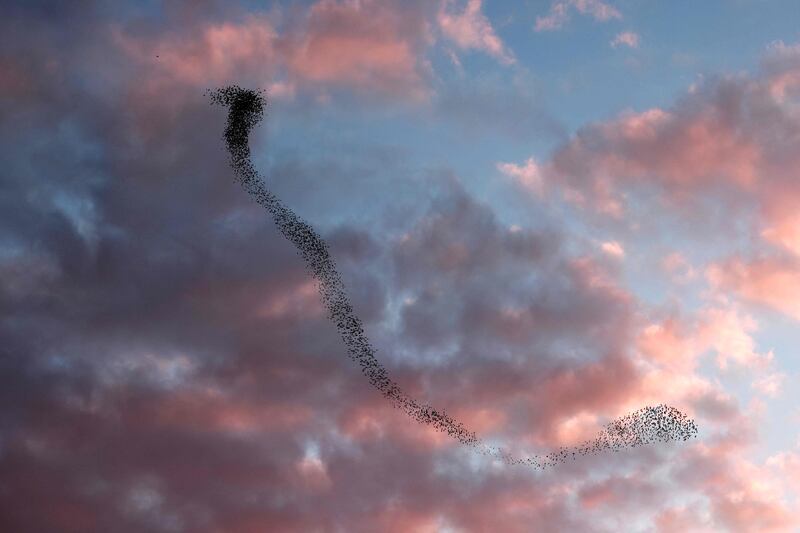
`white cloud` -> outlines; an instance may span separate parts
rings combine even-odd
[[[611,42],[611,46],[614,48],[621,46],[627,46],[631,48],[638,48],[640,42],[640,38],[638,34],[634,32],[629,31],[625,31],[617,34]]]
[[[460,48],[465,50],[473,49],[482,51],[494,57],[504,64],[511,64],[515,62],[513,54],[503,43],[494,30],[486,16],[481,12],[482,0],[469,0],[461,13],[451,9],[453,5],[453,0],[447,0],[442,6],[438,14],[437,21],[444,36],[452,41]]]
[[[527,159],[523,165],[519,165],[512,163],[497,163],[496,168],[504,174],[511,177],[524,188],[534,193],[540,197],[543,192],[543,185],[541,169],[533,157]]]
[[[623,247],[619,242],[615,241],[608,241],[601,243],[600,247],[603,252],[613,257],[619,258],[623,258],[625,255],[625,251]]]
[[[774,372],[759,379],[752,384],[753,389],[769,397],[775,397],[780,394],[782,388],[787,376],[783,373],[779,372]]]

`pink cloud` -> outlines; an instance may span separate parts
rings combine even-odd
[[[251,16],[241,23],[224,22],[205,26],[198,32],[190,35],[168,34],[157,40],[134,37],[118,27],[112,29],[113,39],[120,48],[133,59],[146,65],[160,76],[191,85],[220,84],[227,83],[240,73],[246,71],[259,78],[272,75],[277,59],[275,45],[277,35],[268,18],[261,16]]]
[[[731,490],[724,494],[716,496],[713,500],[713,509],[721,524],[733,531],[760,533],[775,533],[792,531],[797,524],[797,519],[792,510],[775,499],[761,496],[752,484],[742,483],[738,490]]]
[[[574,139],[555,153],[549,168],[548,179],[561,181],[570,187],[591,192],[595,201],[601,206],[618,199],[618,189],[623,185],[633,185],[647,179],[677,194],[729,180],[741,187],[751,188],[757,179],[757,166],[760,156],[760,148],[728,122],[723,110],[713,108],[697,113],[676,113],[653,109],[640,113],[627,113],[610,122],[590,126],[578,132]]]
[[[427,24],[413,9],[405,10],[396,5],[374,0],[359,2],[339,2],[335,0],[319,0],[310,10],[306,27],[292,35],[285,49],[287,65],[291,75],[307,82],[345,86],[362,90],[397,95],[405,95],[413,99],[423,99],[428,96],[424,80],[428,67],[421,55],[429,39]]]
[[[497,163],[496,168],[504,174],[511,177],[523,188],[540,197],[543,193],[543,182],[540,168],[535,159],[531,157],[525,161],[522,165],[511,163]]]
[[[293,403],[257,404],[241,401],[222,392],[211,390],[205,391],[199,390],[172,395],[167,401],[154,407],[154,421],[165,426],[186,428],[196,431],[220,432],[235,435],[256,434],[268,432],[292,432],[310,422],[312,411],[305,406]]]
[[[610,43],[613,48],[616,48],[620,46],[626,46],[630,48],[638,48],[640,42],[640,38],[638,34],[629,30],[624,32],[618,33]]]
[[[796,207],[800,202],[800,189],[797,185],[796,169],[800,163],[793,81],[800,70],[800,48],[777,43],[768,48],[758,75],[716,78],[692,88],[671,108],[624,113],[613,119],[583,127],[566,143],[554,152],[551,160],[539,166],[545,185],[560,185],[565,198],[578,205],[621,219],[626,215],[626,199],[631,191],[662,194],[661,206],[701,215],[708,211],[706,201],[714,202],[725,216],[748,221],[746,209],[753,209],[754,228],[767,243],[796,255],[800,254],[800,222]]]
[[[767,459],[767,465],[774,470],[775,475],[788,480],[791,487],[796,495],[800,496],[800,454],[796,451],[785,451],[775,454]]]
[[[309,317],[321,316],[324,310],[322,305],[319,301],[319,295],[316,283],[312,280],[308,280],[297,286],[290,286],[284,291],[280,292],[272,290],[267,299],[255,313],[261,318],[274,319],[284,317],[294,317],[298,316]]]
[[[692,370],[695,366],[699,351],[693,338],[688,324],[676,317],[668,317],[662,321],[649,324],[644,327],[637,340],[638,349],[649,359],[663,366],[675,368],[676,370],[687,371]]]
[[[211,86],[243,81],[267,88],[274,97],[293,98],[299,89],[321,92],[323,97],[332,89],[342,88],[366,94],[387,96],[404,100],[426,100],[430,93],[427,82],[431,70],[423,53],[433,41],[423,11],[377,0],[353,1],[319,0],[300,19],[292,19],[279,29],[277,16],[251,15],[241,22],[209,23],[192,31],[166,33],[155,38],[137,36],[118,27],[113,30],[114,40],[123,51],[163,82],[171,81],[198,86]]]
[[[530,394],[529,401],[538,402],[535,424],[531,424],[532,428],[537,428],[528,436],[531,441],[540,445],[550,446],[571,445],[579,444],[580,440],[565,443],[565,439],[579,439],[586,436],[590,431],[594,433],[599,429],[598,419],[593,418],[582,420],[573,418],[584,413],[611,412],[611,417],[621,415],[626,403],[635,393],[641,383],[636,368],[629,359],[620,357],[609,357],[600,361],[577,368],[558,371],[537,387],[534,393]]]
[[[354,406],[342,413],[338,421],[341,433],[356,442],[362,443],[391,441],[399,443],[402,447],[419,451],[432,452],[437,449],[446,448],[451,448],[459,445],[446,435],[426,425],[415,423],[409,424],[406,415],[389,404],[381,404]]]
[[[800,272],[794,259],[775,257],[762,257],[749,260],[735,257],[709,266],[707,276],[711,284],[719,289],[731,291],[747,301],[774,309],[800,321]]]
[[[771,201],[765,211],[765,227],[761,232],[761,236],[769,242],[779,247],[784,248],[800,258],[800,216],[796,211],[796,206],[790,207],[785,205],[787,201],[775,199],[774,203]]]
[[[504,64],[511,64],[516,62],[512,52],[508,50],[496,33],[489,21],[481,11],[482,0],[468,0],[463,12],[452,10],[453,0],[444,0],[438,14],[437,20],[443,34],[460,48],[466,50],[473,49],[482,51],[494,57]]]
[[[760,353],[756,351],[755,342],[751,333],[757,330],[757,324],[752,316],[741,312],[736,307],[715,307],[703,310],[700,316],[697,334],[700,344],[707,346],[716,353],[716,361],[719,368],[725,369],[730,361],[734,361],[737,365],[747,367],[763,368],[770,363],[773,358],[772,352]]]
[[[600,249],[605,253],[610,256],[620,259],[624,258],[625,254],[625,251],[622,245],[617,241],[608,241],[600,243]]]
[[[759,379],[753,383],[752,387],[763,395],[770,397],[776,397],[781,393],[784,383],[787,377],[785,373],[778,372],[774,372]]]
[[[655,526],[658,533],[685,533],[690,531],[694,533],[716,533],[718,530],[704,518],[704,509],[698,504],[690,506],[676,507],[669,508],[660,513],[656,518]]]
[[[778,533],[793,531],[799,522],[793,507],[786,501],[781,479],[774,476],[769,464],[755,464],[740,456],[741,446],[698,445],[687,452],[687,461],[679,467],[683,471],[676,475],[686,488],[699,488],[707,497],[712,518],[717,526],[733,531]]]
[[[714,354],[719,368],[724,370],[731,361],[741,367],[764,370],[768,368],[773,359],[772,352],[763,353],[758,351],[752,333],[757,330],[757,324],[753,317],[732,305],[717,305],[703,308],[696,312],[691,319],[680,319],[676,317],[669,317],[660,323],[651,323],[644,328],[638,340],[638,347],[646,357],[662,365],[676,369],[688,370],[694,367],[698,358],[707,352]]]
[[[584,508],[609,508],[620,509],[629,506],[635,508],[655,501],[665,495],[664,488],[640,472],[636,472],[632,475],[618,475],[610,476],[600,481],[587,483],[581,488],[578,494],[579,501]]]
[[[754,389],[769,397],[778,393],[782,374],[775,370],[773,352],[759,350],[752,335],[757,327],[755,320],[735,305],[723,305],[718,303],[698,310],[687,316],[672,314],[643,325],[635,345],[645,369],[641,371],[641,384],[636,394],[637,400],[643,404],[659,400],[650,391],[659,391],[664,401],[701,416],[703,420],[717,424],[728,424],[735,420],[739,409],[734,398],[718,384],[702,376],[697,370],[703,357],[713,357],[719,369],[724,370],[731,366],[747,369]]]
[[[221,216],[247,210],[247,198],[226,198],[230,184],[218,178],[227,167],[218,146],[219,117],[192,103],[151,108],[151,114],[170,106],[168,123],[151,116],[145,148],[168,143],[169,150],[142,151],[135,128],[117,118],[128,97],[124,91],[90,107],[81,99],[51,103],[44,116],[69,116],[96,139],[114,176],[93,199],[114,231],[99,233],[101,257],[92,257],[76,245],[63,252],[72,225],[24,224],[35,246],[45,246],[63,268],[33,277],[47,281],[47,290],[14,282],[31,314],[2,331],[12,349],[3,360],[9,424],[3,438],[0,478],[13,489],[3,494],[4,523],[16,531],[158,530],[215,531],[416,530],[589,531],[630,512],[664,530],[761,531],[789,529],[797,513],[775,490],[784,472],[794,472],[793,457],[777,458],[765,469],[742,459],[755,433],[730,394],[695,371],[703,350],[719,351],[728,365],[749,367],[765,355],[753,341],[754,325],[746,313],[714,304],[708,312],[642,320],[651,310],[623,287],[609,261],[570,256],[571,236],[519,227],[510,231],[489,206],[454,190],[438,196],[425,214],[409,218],[405,240],[361,237],[331,247],[348,275],[359,281],[377,271],[382,277],[364,292],[388,292],[387,302],[378,298],[371,328],[394,375],[417,396],[446,407],[476,430],[509,446],[547,450],[587,438],[606,418],[664,400],[699,416],[704,440],[685,448],[662,446],[573,463],[550,475],[497,466],[403,416],[372,391],[343,355],[290,248],[280,246],[259,217],[232,220],[235,230],[220,231]],[[262,44],[277,58],[277,72],[252,70],[253,75],[284,84],[285,94],[346,88],[391,93],[379,78],[342,81],[317,64],[310,33],[338,43],[337,21],[374,14],[376,27],[404,28],[414,17],[389,24],[375,4],[322,2],[314,24],[302,17],[290,34],[272,17],[266,34],[257,19],[200,25],[145,39],[127,29],[145,74],[164,84],[206,85],[198,65],[208,61],[210,77],[224,81],[261,61],[249,52]],[[664,129],[655,112],[621,126],[621,141],[645,143]],[[637,181],[608,175],[585,189],[579,179],[568,183],[587,198],[601,193],[611,207],[619,189]],[[345,46],[356,59],[342,59],[344,71],[363,60],[365,70],[412,62],[367,58]],[[424,60],[399,48],[377,46],[383,56],[414,57],[424,86]],[[175,210],[175,188],[189,183],[194,195]],[[289,69],[288,54],[309,44],[298,70]],[[118,345],[143,344],[136,357],[115,357]],[[212,59],[219,51],[237,59],[233,72]],[[157,45],[165,45],[164,66],[150,62]],[[382,310],[412,300],[384,322]],[[240,50],[232,40],[238,30],[250,36]],[[15,282],[33,261],[14,263]],[[38,219],[48,220],[48,212],[24,204]],[[35,124],[44,143],[52,129]],[[527,173],[527,161],[506,169]],[[781,105],[788,104],[793,90],[787,85]],[[91,164],[74,175],[95,175]],[[547,165],[536,166],[537,174],[547,177]],[[667,123],[680,112],[663,111]],[[394,37],[420,34],[398,29]],[[673,181],[657,182],[671,193]],[[66,149],[54,161],[70,160]],[[428,201],[428,189],[414,200]]]
[[[697,270],[691,264],[684,255],[679,252],[672,252],[664,257],[661,262],[661,267],[674,283],[686,283],[693,280],[697,277]]]
[[[606,21],[612,19],[618,19],[622,18],[621,13],[611,5],[600,0],[557,0],[551,5],[549,13],[545,16],[537,17],[534,28],[537,31],[559,30],[569,20],[570,16],[569,11],[573,9],[582,15],[589,16],[598,21]]]

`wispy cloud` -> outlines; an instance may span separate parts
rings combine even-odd
[[[537,31],[548,31],[560,29],[570,18],[570,12],[573,10],[582,15],[591,17],[598,21],[607,21],[611,19],[621,19],[622,15],[616,8],[611,5],[600,0],[556,0],[551,6],[548,15],[537,17],[534,28]]]
[[[522,165],[506,162],[501,162],[496,164],[496,168],[504,174],[513,178],[520,185],[525,189],[537,195],[541,196],[543,192],[543,185],[541,169],[535,159],[531,157],[526,160]]]
[[[626,46],[632,48],[638,48],[640,43],[640,37],[637,33],[630,31],[626,31],[624,32],[618,33],[610,43],[613,48],[616,48],[620,46]]]
[[[462,10],[458,9],[454,0],[446,0],[442,5],[437,17],[437,21],[441,30],[445,37],[454,42],[457,47],[466,50],[472,49],[482,51],[494,57],[504,64],[512,64],[516,61],[513,54],[504,44],[495,31],[488,19],[481,11],[482,0],[469,0]]]

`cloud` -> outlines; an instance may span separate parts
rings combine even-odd
[[[619,242],[615,241],[608,241],[600,243],[600,247],[603,252],[613,257],[618,258],[623,258],[625,255],[625,250]]]
[[[794,450],[781,452],[772,456],[767,459],[767,465],[782,472],[789,473],[786,477],[789,481],[791,487],[796,494],[800,494],[800,454]]]
[[[268,76],[274,71],[277,58],[275,47],[277,34],[268,18],[263,16],[250,16],[242,23],[224,22],[201,27],[199,32],[186,35],[168,33],[158,40],[136,37],[117,27],[111,31],[115,42],[131,59],[145,64],[159,75],[192,85],[219,84],[244,72],[258,72]]]
[[[655,523],[658,533],[681,533],[687,531],[693,531],[697,533],[713,533],[717,530],[708,521],[704,519],[704,509],[698,504],[693,505],[669,508],[660,513],[656,519]]]
[[[290,77],[306,83],[339,85],[365,91],[373,91],[397,96],[406,95],[413,99],[427,99],[425,81],[428,67],[422,55],[429,39],[427,25],[420,12],[411,5],[401,8],[395,4],[371,0],[363,2],[338,2],[334,0],[321,0],[310,7],[306,24],[290,33],[286,45],[286,59]]]
[[[766,369],[773,360],[772,352],[761,353],[756,348],[756,342],[752,335],[757,329],[758,325],[753,317],[740,309],[736,304],[723,304],[709,305],[698,310],[693,317],[681,320],[677,317],[667,317],[662,321],[648,324],[644,329],[639,339],[639,346],[647,356],[664,365],[688,368],[695,366],[698,357],[709,350],[716,355],[716,363],[720,369],[726,369],[730,361],[739,366],[754,369]]]
[[[287,28],[295,28],[299,44],[313,31],[337,36],[332,19],[373,13],[378,27],[391,17],[373,4],[325,4],[314,27],[308,16],[222,19],[215,3],[170,4],[162,25],[138,23],[88,2],[78,14],[59,6],[54,13],[22,2],[1,22],[0,40],[13,35],[14,91],[0,103],[7,119],[0,126],[5,193],[0,196],[0,498],[2,529],[12,531],[156,531],[405,531],[419,529],[585,531],[624,530],[635,500],[635,518],[644,524],[691,524],[710,530],[791,530],[797,511],[774,490],[781,481],[779,458],[765,468],[745,461],[753,423],[721,386],[695,373],[696,352],[680,346],[702,331],[721,333],[748,326],[745,312],[677,316],[674,323],[655,317],[645,340],[641,320],[654,310],[631,294],[597,247],[576,254],[574,236],[544,214],[540,226],[509,228],[501,213],[455,184],[428,172],[415,190],[396,176],[389,158],[354,149],[345,159],[274,152],[263,164],[297,210],[316,215],[381,359],[406,388],[479,428],[489,437],[528,452],[579,439],[605,420],[655,399],[686,404],[708,429],[702,441],[685,448],[667,446],[575,462],[556,473],[533,476],[525,469],[501,468],[406,420],[363,382],[315,299],[300,257],[232,181],[219,138],[225,114],[210,107],[195,84],[206,86],[191,61],[207,61],[210,76],[264,75],[248,66],[259,57],[225,39],[236,31],[283,59]],[[364,86],[392,98],[380,75],[357,84],[326,78],[309,62],[307,74],[279,71],[278,80],[295,84],[296,97],[337,86],[358,95]],[[358,189],[378,182],[367,199],[405,197],[416,209],[382,216],[353,207]],[[732,367],[764,354],[757,345],[733,334],[727,364]],[[229,71],[213,61],[214,49],[231,53],[243,71]],[[341,214],[356,212],[371,222],[365,229],[352,227]],[[115,24],[135,48],[123,48],[110,29]],[[548,187],[552,186],[548,161],[536,160]],[[782,106],[773,124],[790,132]],[[786,84],[780,106],[790,105],[794,88]],[[161,49],[175,70],[154,63]],[[324,201],[302,192],[317,183]],[[623,239],[631,257],[635,241]],[[782,157],[793,154],[790,137]]]
[[[800,276],[796,259],[790,258],[769,256],[750,259],[734,257],[713,264],[708,268],[707,276],[711,284],[723,290],[731,291],[746,301],[774,309],[800,321],[800,307],[798,303],[800,296]]]
[[[781,393],[784,383],[787,377],[785,373],[774,372],[758,380],[753,384],[753,388],[766,396],[775,397]]]
[[[676,251],[664,256],[660,266],[673,282],[680,283],[686,283],[697,278],[698,273],[684,255]]]
[[[610,120],[585,126],[555,152],[550,160],[542,164],[546,183],[557,183],[563,186],[566,194],[599,211],[621,216],[625,209],[623,192],[654,186],[669,196],[664,205],[697,212],[707,198],[725,198],[728,203],[722,208],[731,216],[742,216],[741,209],[749,205],[757,209],[759,232],[766,241],[790,250],[796,249],[795,210],[800,193],[793,180],[796,157],[797,122],[788,84],[776,93],[775,84],[793,74],[800,66],[797,53],[792,48],[776,45],[766,53],[759,75],[713,78],[691,89],[669,109],[655,108],[640,112],[627,111]]]
[[[516,61],[512,52],[508,50],[496,33],[489,21],[481,11],[482,0],[468,0],[462,13],[452,9],[454,0],[446,0],[442,4],[437,17],[437,21],[444,36],[454,42],[457,47],[466,50],[473,49],[482,51],[494,57],[504,64],[512,64]]]
[[[570,17],[570,11],[574,10],[582,15],[589,16],[598,21],[607,21],[611,19],[621,19],[622,15],[616,8],[600,0],[556,0],[551,5],[549,12],[546,16],[537,17],[534,28],[537,31],[548,31],[561,29]]]
[[[611,42],[612,48],[616,48],[620,46],[626,46],[630,48],[639,48],[640,38],[637,33],[630,31],[626,31],[617,34]]]
[[[496,168],[504,174],[513,178],[522,188],[527,190],[538,196],[543,195],[543,182],[540,167],[533,157],[527,159],[523,165],[519,165],[512,163],[497,163]]]
[[[691,89],[670,108],[623,113],[614,119],[585,126],[538,167],[545,188],[561,187],[564,197],[579,206],[620,219],[628,217],[627,198],[650,199],[655,190],[663,195],[655,208],[707,220],[711,213],[717,213],[721,229],[725,220],[738,220],[739,227],[759,235],[763,249],[750,257],[734,255],[711,262],[706,275],[713,285],[746,301],[780,311],[792,317],[800,317],[796,308],[798,239],[800,224],[795,210],[800,200],[796,177],[799,126],[793,78],[800,69],[800,55],[795,47],[776,42],[768,48],[757,75],[715,78]],[[675,257],[669,269],[678,268]]]
[[[628,112],[609,122],[588,126],[579,131],[573,140],[556,151],[552,159],[550,178],[562,181],[580,191],[587,189],[601,206],[616,196],[616,185],[629,185],[643,177],[677,194],[722,182],[749,188],[755,183],[761,148],[733,124],[726,108],[720,103],[698,109],[688,104],[673,111],[652,109],[639,113]]]
[[[773,359],[772,352],[762,353],[757,352],[755,348],[755,342],[751,334],[757,327],[755,320],[750,316],[740,312],[735,307],[717,308],[709,308],[703,312],[698,333],[700,338],[717,353],[716,361],[721,370],[726,368],[730,360],[746,367],[763,367]]]
[[[117,531],[314,530],[336,524],[347,530],[387,530],[446,523],[459,528],[498,524],[497,509],[509,510],[499,522],[507,530],[526,530],[533,521],[546,527],[587,529],[587,523],[556,498],[557,486],[515,470],[496,472],[488,464],[471,473],[474,456],[462,456],[452,441],[407,421],[364,384],[313,298],[300,258],[226,176],[225,153],[217,149],[224,119],[201,98],[168,91],[162,99],[134,99],[133,115],[159,118],[144,128],[118,111],[131,104],[129,91],[96,100],[70,84],[60,89],[76,98],[27,104],[32,120],[12,133],[16,139],[44,130],[38,144],[53,158],[30,158],[25,150],[4,151],[11,169],[32,159],[38,182],[16,169],[9,185],[23,201],[2,205],[3,231],[15,238],[13,252],[2,256],[16,276],[30,279],[0,290],[0,309],[14,309],[14,321],[2,320],[2,407],[5,419],[0,474],[15,490],[3,495],[4,524],[14,530]],[[447,186],[430,201],[426,188],[417,198],[429,208],[405,221],[409,239],[339,227],[328,239],[345,277],[361,285],[373,269],[388,298],[354,299],[354,306],[375,309],[366,326],[390,332],[379,336],[382,359],[408,388],[468,420],[494,419],[481,427],[495,435],[511,434],[523,412],[520,441],[552,442],[577,436],[564,429],[579,411],[613,413],[631,369],[625,358],[611,358],[629,311],[620,291],[599,282],[601,266],[574,262],[560,253],[560,236],[547,231],[508,230],[487,207],[456,186]],[[412,310],[422,311],[428,291],[431,310],[454,310],[452,330],[446,313],[434,313],[428,323],[447,332],[464,353],[443,366],[418,347],[430,342],[410,309],[392,325],[393,305],[408,294],[421,303]],[[25,190],[46,185],[78,205],[92,205],[93,218]],[[574,335],[586,362],[561,361],[555,344]],[[68,116],[80,125],[71,143],[48,123]],[[552,406],[529,385],[538,382],[564,401],[564,407]],[[533,264],[543,272],[540,283],[526,285]],[[436,282],[452,291],[450,299],[436,292]],[[400,493],[405,503],[401,511],[392,503]],[[502,353],[511,357],[508,364],[494,364]],[[342,183],[342,175],[329,170],[331,181]],[[524,373],[516,372],[514,359],[524,363]],[[96,230],[81,232],[82,219]],[[302,181],[303,166],[291,174]]]
[[[318,0],[301,16],[284,20],[274,11],[269,14],[249,15],[242,20],[194,22],[156,36],[117,26],[113,30],[114,41],[130,58],[142,65],[151,83],[177,82],[202,87],[225,85],[234,82],[259,85],[270,89],[271,95],[277,98],[293,98],[298,90],[326,95],[331,91],[344,89],[362,94],[410,101],[427,100],[431,94],[428,85],[431,69],[423,54],[432,41],[425,12],[410,3],[404,6],[376,0],[361,2]]]

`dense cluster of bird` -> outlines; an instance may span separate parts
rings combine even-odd
[[[499,449],[483,446],[483,453],[502,458],[507,464],[521,464],[544,469],[571,459],[603,452],[615,452],[657,442],[686,441],[698,435],[695,422],[676,408],[661,404],[656,406],[647,406],[608,423],[595,437],[577,446],[561,447],[545,456],[515,457]]]
[[[509,464],[524,464],[545,468],[570,458],[606,450],[617,450],[657,441],[685,440],[697,434],[695,424],[678,410],[667,406],[647,407],[612,422],[594,439],[578,447],[564,448],[542,457],[516,458],[499,449],[487,446],[475,434],[445,412],[420,403],[406,394],[388,375],[386,370],[375,357],[375,351],[364,331],[361,321],[355,314],[338,271],[325,242],[312,227],[281,202],[266,186],[251,162],[249,143],[250,131],[263,119],[267,100],[262,92],[231,86],[209,92],[212,103],[228,107],[228,120],[223,136],[237,180],[252,198],[270,213],[279,231],[294,244],[317,282],[320,295],[329,317],[336,326],[346,346],[349,357],[358,364],[370,383],[397,407],[419,422],[430,426],[487,455],[502,459]]]

